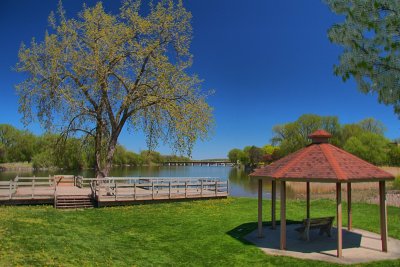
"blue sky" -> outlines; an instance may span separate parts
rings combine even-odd
[[[374,117],[384,123],[387,128],[386,137],[391,138],[400,137],[399,130],[400,126],[399,121],[392,108],[378,103],[376,95],[364,95],[358,91],[353,81],[343,83],[341,78],[333,76],[333,65],[337,63],[341,48],[331,44],[327,38],[327,29],[340,18],[331,13],[325,4],[320,0],[308,1],[288,0],[284,1],[250,0],[185,0],[184,5],[192,12],[193,18],[194,37],[191,50],[194,56],[194,64],[191,70],[204,79],[203,90],[213,89],[216,93],[207,100],[213,106],[216,126],[208,141],[197,143],[192,154],[194,159],[224,157],[232,147],[242,148],[247,145],[256,145],[261,146],[269,142],[274,125],[296,120],[300,115],[307,113],[338,116],[341,123],[356,122],[367,117]],[[31,1],[27,0],[1,0],[0,5],[0,123],[8,123],[23,129],[18,111],[18,100],[13,86],[22,80],[22,75],[11,71],[17,60],[17,52],[21,42],[29,43],[31,38],[42,39],[47,25],[47,17],[51,10],[55,10],[58,1],[54,0]],[[145,139],[141,133],[131,133],[123,132],[119,140],[121,144],[134,151],[146,149]],[[81,8],[83,1],[63,0],[68,16],[75,15]],[[103,2],[107,11],[116,12],[121,2],[108,0]],[[28,129],[38,134],[44,132],[37,123],[29,125]],[[161,145],[157,150],[166,154],[171,153],[171,149]],[[89,5],[93,5],[96,1],[84,1]]]

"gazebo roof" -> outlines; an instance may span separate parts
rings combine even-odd
[[[274,162],[264,167],[256,169],[250,176],[255,177],[266,177],[274,180],[295,181],[335,182],[359,182],[368,181],[393,180],[394,176],[371,164],[343,150],[328,143],[331,134],[323,130],[319,130],[308,136],[312,139],[312,143],[306,147]]]

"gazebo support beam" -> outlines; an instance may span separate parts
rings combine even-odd
[[[305,218],[309,219],[310,217],[310,182],[306,182],[306,191],[307,207],[307,217]]]
[[[351,198],[352,191],[351,182],[348,182],[347,185],[347,204],[348,222],[348,227],[347,225],[348,230],[352,230],[352,197]]]
[[[276,181],[274,180],[272,180],[271,185],[271,217],[272,229],[276,229]]]
[[[261,238],[263,237],[262,220],[262,179],[259,179],[258,182],[258,237]]]
[[[387,213],[386,196],[385,185],[385,181],[379,181],[379,189],[380,209],[380,220],[381,232],[382,249],[383,253],[388,251],[387,241],[388,237],[387,228]]]
[[[280,198],[281,202],[280,211],[280,248],[281,250],[285,250],[286,248],[286,182],[284,181],[281,182],[280,191]]]
[[[341,193],[341,183],[336,183],[336,190],[337,210],[337,257],[342,257],[342,212]]]

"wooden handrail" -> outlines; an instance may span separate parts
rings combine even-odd
[[[90,186],[91,193],[93,198],[98,199],[102,198],[109,199],[111,195],[112,201],[129,200],[154,199],[162,199],[211,197],[226,196],[229,192],[229,185],[228,181],[223,181],[217,178],[204,177],[194,178],[143,177],[115,177],[98,179],[94,178],[85,178],[81,176],[77,176],[75,185],[85,187],[84,183]],[[53,198],[56,204],[58,192],[57,178],[53,176],[45,177],[17,177],[13,180],[0,182],[0,186],[3,190],[2,198],[10,199],[14,197],[14,191],[17,197],[32,199],[35,198]]]
[[[184,189],[184,194],[185,198],[197,195],[199,197],[209,196],[211,194],[214,196],[224,196],[224,192],[228,195],[229,189],[228,181],[221,181],[218,179],[211,180],[202,178],[198,180],[192,179],[171,179],[165,178],[161,179],[159,178],[155,179],[145,178],[114,178],[106,179],[107,183],[97,183],[93,182],[99,190],[99,197],[110,197],[106,193],[102,194],[101,192],[112,182],[112,193],[114,200],[125,198],[130,198],[134,200],[137,200],[139,196],[144,197],[148,196],[151,199],[156,199],[156,197],[161,197],[171,199],[175,194],[180,195],[180,189]],[[174,194],[172,188],[177,188]],[[139,187],[141,191],[137,191]]]

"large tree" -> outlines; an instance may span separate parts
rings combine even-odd
[[[389,142],[384,136],[370,132],[364,132],[358,136],[354,136],[349,138],[344,145],[344,149],[349,152],[365,160],[377,165],[383,165],[388,163],[388,154],[389,148],[388,146]]]
[[[321,116],[313,114],[305,114],[300,116],[296,121],[280,125],[275,125],[273,128],[274,135],[271,140],[274,145],[278,145],[280,148],[278,155],[283,156],[293,152],[309,144],[309,140],[308,135],[309,135],[316,130],[323,129],[329,132],[333,135],[332,143],[337,144],[339,139],[340,125],[337,117],[333,116]]]
[[[198,138],[205,139],[212,123],[212,112],[205,100],[206,95],[200,92],[200,80],[188,70],[192,63],[192,56],[189,51],[192,36],[191,15],[183,6],[181,1],[163,0],[154,2],[148,6],[142,6],[140,1],[127,1],[123,2],[118,14],[107,13],[100,2],[93,7],[85,6],[76,18],[67,18],[61,3],[56,14],[51,13],[49,17],[50,28],[46,32],[43,41],[38,42],[33,38],[29,47],[22,44],[19,53],[19,61],[16,67],[17,71],[25,73],[25,80],[17,86],[20,103],[19,109],[26,124],[36,117],[46,129],[59,132],[66,136],[81,132],[94,140],[97,178],[108,176],[119,135],[126,124],[132,132],[144,131],[150,149],[155,147],[160,140],[170,145],[179,153],[190,153],[194,143]]]
[[[335,74],[342,77],[344,81],[352,77],[355,79],[360,90],[365,93],[377,93],[379,102],[389,105],[393,105],[395,113],[400,116],[400,1],[393,0],[325,0],[333,12],[344,17],[344,22],[333,25],[329,31],[329,38],[333,43],[341,45],[344,49],[340,59],[340,64],[334,67]]]

